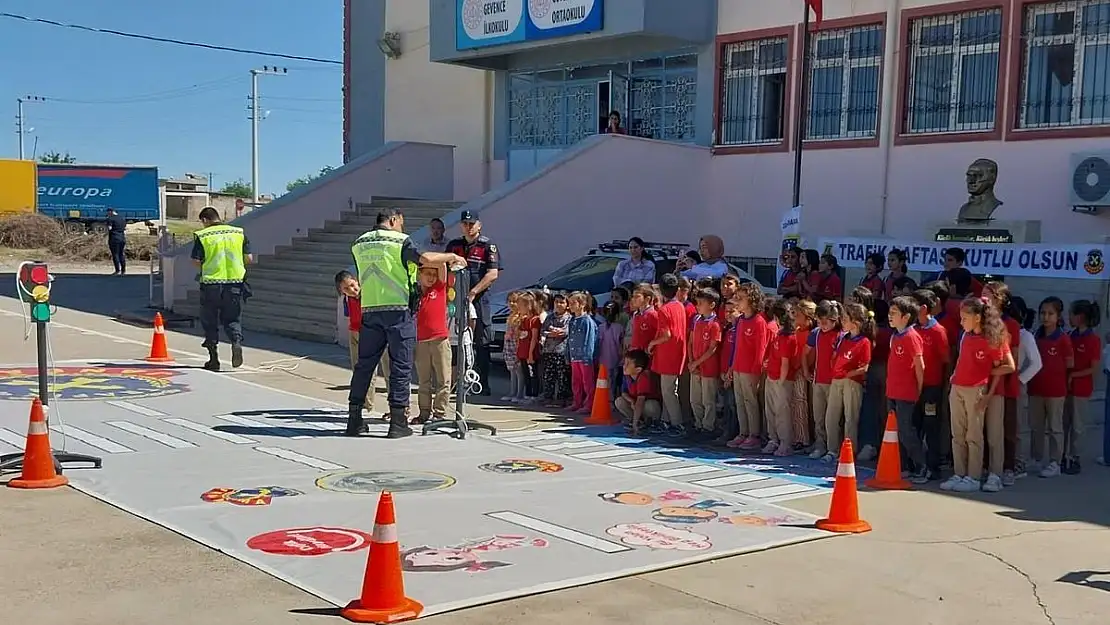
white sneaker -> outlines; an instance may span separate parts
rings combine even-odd
[[[877,454],[876,449],[872,446],[868,444],[863,446],[856,458],[857,462],[867,462],[876,458]]]
[[[1051,478],[1059,476],[1061,472],[1058,463],[1054,461],[1051,461],[1040,471],[1039,476],[1043,478]]]
[[[953,475],[939,485],[939,489],[946,491],[951,491],[955,490],[956,485],[960,483],[964,480],[964,477],[962,476]]]
[[[778,442],[771,440],[762,448],[761,453],[764,454],[771,454],[778,450]]]
[[[1004,483],[1002,479],[996,474],[990,473],[982,486],[982,490],[986,492],[995,493],[1002,490]]]
[[[1008,487],[1014,485],[1016,481],[1016,477],[1014,471],[1004,471],[1001,480],[1002,485]]]
[[[816,447],[814,449],[808,456],[811,459],[819,460],[825,456],[827,452],[824,448]]]
[[[973,492],[981,491],[981,485],[978,480],[965,475],[960,481],[953,486],[952,491],[964,493]]]

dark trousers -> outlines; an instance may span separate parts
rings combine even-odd
[[[483,301],[476,301],[475,305],[478,310],[478,315],[475,326],[475,356],[474,369],[480,378],[481,388],[481,395],[491,395],[490,384],[491,354],[490,344],[494,338],[490,318],[489,306]]]
[[[384,353],[388,353],[390,366],[388,374],[388,403],[391,409],[409,408],[410,400],[413,362],[416,339],[416,330],[412,312],[405,311],[363,311],[360,331],[358,361],[352,375],[348,400],[350,406],[363,406],[373,375]]]
[[[923,437],[921,432],[915,425],[915,420],[918,402],[902,400],[888,400],[896,416],[899,441],[908,459],[910,464],[905,467],[916,471],[926,468],[928,465],[923,444]]]
[[[918,434],[924,441],[926,449],[926,466],[935,473],[939,472],[943,455],[942,424],[941,405],[943,397],[943,387],[923,387],[921,397],[917,403],[913,421]]]
[[[125,239],[120,238],[118,239],[109,237],[108,245],[115,271],[118,273],[122,273],[126,271],[125,243]]]
[[[200,319],[204,334],[204,347],[215,347],[219,341],[219,330],[222,325],[229,341],[233,343],[241,343],[243,338],[241,322],[242,284],[201,284],[200,289]]]

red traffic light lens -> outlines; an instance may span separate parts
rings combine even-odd
[[[44,285],[48,283],[49,277],[48,269],[46,265],[36,265],[31,268],[30,273],[30,280],[33,284],[40,285]]]

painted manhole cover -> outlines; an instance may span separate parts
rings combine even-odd
[[[417,471],[342,471],[328,474],[316,480],[316,485],[323,490],[356,494],[375,494],[385,491],[397,493],[441,490],[453,486],[456,482],[455,478],[445,474]]]

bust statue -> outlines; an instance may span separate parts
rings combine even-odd
[[[958,222],[982,222],[989,221],[993,212],[1003,203],[995,197],[994,190],[998,172],[998,167],[995,161],[986,158],[974,161],[969,167],[966,173],[966,182],[969,195],[968,201],[960,208],[957,219]]]

